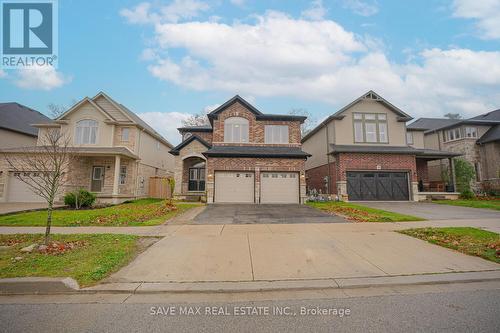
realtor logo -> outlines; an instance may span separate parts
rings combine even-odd
[[[52,0],[5,0],[1,2],[1,38],[2,56],[1,67],[6,68],[15,68],[39,66],[57,66],[57,3]]]

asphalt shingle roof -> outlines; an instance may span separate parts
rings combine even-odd
[[[396,154],[403,154],[423,156],[441,156],[446,157],[459,156],[462,154],[451,152],[438,150],[428,149],[419,149],[408,146],[386,146],[356,145],[338,145],[330,144],[330,153],[363,153]]]
[[[462,121],[461,119],[436,118],[419,118],[407,126],[408,129],[428,130],[432,130],[446,126],[458,123]]]
[[[492,127],[481,137],[477,141],[478,144],[482,144],[486,143],[500,140],[500,125],[497,125]]]
[[[36,137],[38,134],[38,129],[32,126],[32,124],[49,123],[53,121],[51,119],[39,112],[23,105],[13,102],[8,103],[0,103],[0,128],[6,129],[22,133]]]
[[[202,154],[212,157],[272,157],[295,158],[305,158],[311,155],[303,151],[298,147],[277,147],[255,146],[214,146]]]

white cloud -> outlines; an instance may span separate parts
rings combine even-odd
[[[209,105],[207,106],[203,109],[204,113],[208,114],[209,113],[214,110],[218,108],[221,104],[212,104],[214,105]]]
[[[476,20],[476,26],[482,39],[500,39],[500,1],[496,0],[454,0],[452,7],[453,7],[453,17],[472,19]]]
[[[148,2],[141,3],[131,9],[121,9],[120,14],[127,19],[129,23],[136,24],[154,24],[162,22],[177,22],[183,19],[191,19],[210,9],[210,7],[207,3],[197,0],[175,0],[168,5],[160,6],[162,5],[156,6]]]
[[[7,74],[4,70],[0,69],[0,78],[4,78],[7,77]]]
[[[342,3],[343,7],[348,9],[359,15],[364,16],[370,16],[375,15],[379,11],[377,2],[375,1],[350,0],[342,0]]]
[[[234,5],[242,7],[243,6],[246,4],[246,0],[230,0],[230,2]]]
[[[331,112],[372,88],[414,116],[435,116],[452,111],[471,115],[487,111],[500,106],[500,52],[488,51],[475,51],[457,48],[447,49],[426,49],[408,54],[405,62],[390,61],[383,46],[374,38],[355,35],[333,21],[324,19],[317,21],[293,18],[280,12],[268,12],[255,18],[255,22],[249,23],[236,22],[229,24],[206,21],[156,24],[154,32],[158,54],[171,54],[173,49],[180,57],[161,56],[150,62],[148,68],[152,75],[160,79],[192,90],[237,93],[243,96],[288,96],[329,103],[334,106]]]
[[[162,135],[170,142],[175,145],[179,142],[181,138],[177,129],[177,128],[182,126],[182,121],[188,119],[190,116],[190,114],[177,112],[147,112],[145,113],[140,113],[137,115],[146,122]]]
[[[39,66],[23,69],[19,69],[14,80],[14,84],[19,87],[24,89],[35,90],[43,90],[48,91],[60,87],[65,84],[71,82],[71,77],[68,77],[57,71],[51,66]]]
[[[313,0],[311,3],[311,7],[306,10],[302,11],[301,15],[303,16],[301,17],[307,18],[313,20],[322,20],[325,16],[327,14],[327,10],[323,5],[323,1],[321,0]]]

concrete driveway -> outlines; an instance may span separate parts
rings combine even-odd
[[[500,222],[500,211],[485,209],[455,206],[420,202],[355,202],[362,205],[403,214],[411,215],[431,220],[469,219],[489,219],[498,218]]]
[[[383,230],[392,226],[387,224],[356,224],[316,223],[315,224],[191,225],[176,226],[175,230],[141,254],[130,264],[110,277],[106,282],[193,282],[216,281],[268,281],[298,279],[320,279],[387,276],[475,271],[500,270],[500,265],[483,259],[466,255],[401,234]],[[357,225],[363,228],[352,228]]]
[[[347,223],[349,222],[340,217],[328,214],[321,211],[305,205],[283,204],[267,204],[263,205],[249,204],[213,204],[207,206],[203,211],[194,218],[193,223],[196,224],[279,224],[302,223]]]

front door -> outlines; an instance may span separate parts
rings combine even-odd
[[[190,168],[189,171],[189,176],[188,191],[205,191],[205,168]]]
[[[101,192],[102,190],[104,179],[104,170],[105,170],[103,166],[93,166],[91,178],[91,192]]]

